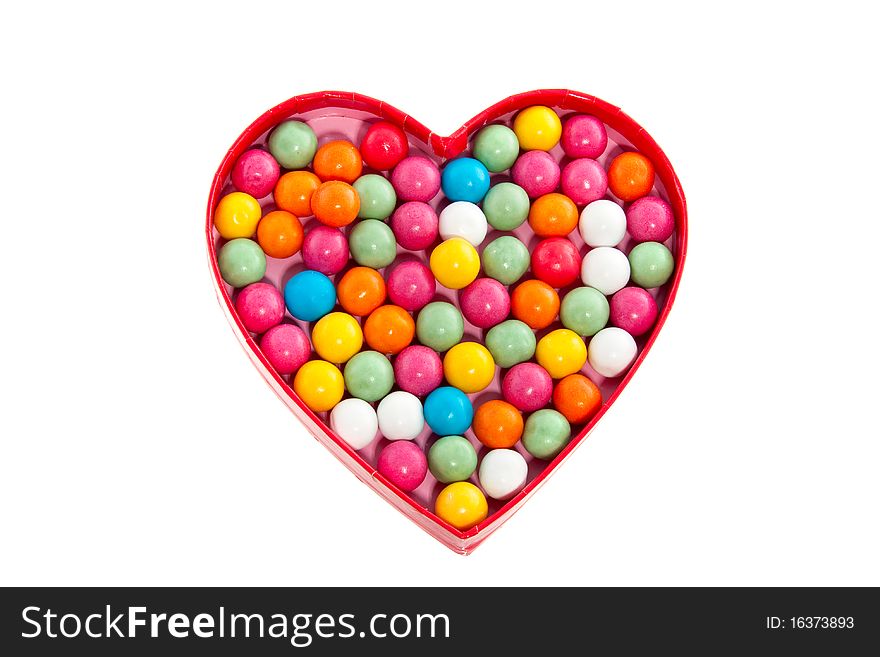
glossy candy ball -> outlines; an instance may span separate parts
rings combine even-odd
[[[477,408],[472,425],[475,436],[486,446],[492,448],[507,448],[512,447],[519,441],[522,434],[524,423],[521,412],[514,405],[502,400],[491,400],[484,403]]]
[[[389,440],[411,440],[417,437],[422,431],[424,427],[424,419],[422,405],[418,398],[406,391],[395,391],[383,398],[377,408],[377,412],[379,424],[379,429],[382,435]]]
[[[587,348],[585,342],[578,334],[571,330],[563,328],[552,331],[538,341],[536,351],[536,360],[555,380],[579,371],[587,361]]]
[[[351,184],[362,174],[362,158],[355,145],[346,140],[335,140],[326,143],[319,148],[315,154],[313,161],[313,169],[316,175],[323,181],[341,181]]]
[[[363,343],[363,334],[360,326],[356,319],[347,313],[339,312],[333,312],[324,316],[316,322],[312,330],[312,340],[315,350],[322,359],[332,363],[344,363],[360,351]]]
[[[655,299],[647,290],[637,287],[625,287],[612,297],[610,304],[610,318],[613,325],[626,331],[633,336],[640,336],[648,332],[655,323],[658,313],[658,309]]]
[[[452,201],[467,201],[473,203],[479,203],[488,191],[490,184],[489,172],[484,164],[476,159],[468,157],[459,157],[448,162],[444,167],[441,178],[441,187],[446,197]]]
[[[443,286],[449,289],[460,289],[465,287],[475,280],[480,271],[480,260],[479,255],[473,245],[466,240],[459,237],[454,237],[439,244],[432,252],[430,258],[430,268],[438,282]]]
[[[303,241],[302,248],[303,263],[309,269],[317,271],[330,276],[334,275],[343,269],[349,260],[349,246],[345,236],[340,229],[318,224],[313,224]]]
[[[238,159],[231,173],[231,180],[235,188],[256,198],[262,198],[272,192],[280,175],[280,168],[278,163],[270,153],[262,149],[254,148],[246,151]]]
[[[307,217],[312,215],[311,204],[311,197],[321,184],[320,180],[313,172],[301,170],[285,173],[278,181],[274,190],[273,198],[278,208],[292,213],[299,218]]]
[[[284,290],[285,303],[289,312],[297,319],[308,322],[316,321],[331,311],[336,303],[336,292],[332,282],[327,276],[317,271],[305,270],[292,277],[287,283]]]
[[[376,437],[378,430],[378,419],[374,408],[364,400],[355,398],[349,398],[338,403],[333,409],[330,415],[330,425],[333,431],[339,435],[349,446],[356,450],[360,450],[372,443]]]
[[[532,106],[519,112],[514,120],[513,127],[521,148],[528,151],[532,150],[549,151],[559,142],[562,132],[561,120],[554,110],[545,106]]]
[[[671,208],[668,203],[655,196],[646,196],[633,202],[626,211],[626,220],[627,230],[632,238],[637,242],[653,241],[662,243],[671,237],[674,229],[674,216]]]
[[[485,497],[481,490],[469,482],[462,481],[449,484],[439,494],[435,503],[435,514],[445,522],[462,531],[469,529],[483,521],[488,516],[488,505]]]
[[[506,126],[502,125],[490,125],[481,129],[475,138],[473,150],[475,158],[484,164],[488,171],[492,173],[498,173],[511,167],[515,161],[519,153],[520,146],[515,132]]]
[[[303,169],[312,161],[317,149],[317,138],[313,130],[306,124],[300,121],[288,120],[277,126],[269,136],[268,145],[270,153],[281,166],[287,169]]]
[[[338,280],[337,287],[337,294],[340,304],[346,312],[356,316],[367,316],[384,302],[386,297],[386,286],[383,277],[374,269],[366,267],[353,267]]]
[[[281,294],[273,285],[265,283],[253,283],[240,291],[236,299],[236,312],[248,331],[256,333],[263,333],[281,322],[285,313],[285,305]]]
[[[310,201],[312,212],[321,223],[333,227],[342,227],[352,223],[357,217],[361,206],[357,192],[350,184],[340,181],[329,181],[321,184],[313,194]]]
[[[464,342],[456,345],[447,351],[443,361],[445,378],[449,384],[468,394],[479,392],[483,390],[491,383],[495,373],[495,364],[490,352],[481,344],[474,342]]]
[[[407,310],[412,311],[418,310],[430,302],[436,291],[436,281],[430,269],[420,261],[414,260],[407,260],[395,265],[388,275],[387,289],[390,300],[395,304]]]
[[[412,492],[421,485],[426,476],[428,468],[428,462],[421,448],[413,442],[405,441],[398,441],[387,445],[380,454],[377,463],[377,471],[392,484],[406,492]]]
[[[523,188],[516,184],[509,182],[502,182],[492,186],[484,198],[482,205],[482,209],[489,224],[498,230],[511,231],[516,229],[527,219],[529,211],[529,196]]]
[[[360,144],[360,151],[364,161],[371,168],[382,171],[389,170],[398,164],[408,154],[409,146],[406,136],[402,129],[388,122],[380,121],[370,126]]]
[[[440,190],[441,182],[441,176],[440,171],[436,164],[424,156],[410,156],[403,159],[393,170],[391,180],[398,197],[401,201],[415,201],[428,202],[432,200]]]
[[[308,361],[311,353],[311,344],[305,332],[297,326],[292,324],[281,324],[269,329],[261,338],[260,347],[267,359],[279,374],[288,375],[298,370],[304,363]]]
[[[556,190],[559,184],[561,175],[559,165],[551,155],[543,151],[531,151],[520,156],[515,163],[511,171],[513,182],[523,188],[529,197],[534,198],[550,193]]]
[[[433,391],[439,387],[443,379],[443,368],[440,356],[432,349],[426,346],[418,345],[411,345],[400,352],[395,359],[394,366],[394,376],[398,386],[403,390],[418,396],[423,396]]]
[[[375,351],[364,351],[354,355],[348,362],[343,370],[346,388],[352,396],[368,402],[375,402],[381,400],[391,391],[394,383],[394,375],[392,365],[386,356]]]
[[[624,152],[614,158],[608,169],[608,185],[612,193],[623,201],[633,201],[650,193],[654,183],[654,168],[649,159],[640,153],[632,152]]]
[[[425,202],[408,202],[399,206],[394,212],[391,218],[390,225],[397,242],[402,248],[414,251],[419,251],[428,248],[437,238],[439,234],[439,219],[433,208]]]
[[[558,383],[553,393],[553,405],[571,424],[581,424],[590,420],[601,409],[602,399],[601,393],[596,385],[589,379],[581,374],[576,373],[565,377]]]
[[[267,213],[260,221],[257,228],[257,240],[266,255],[275,258],[283,259],[293,256],[300,250],[303,240],[303,230],[299,219],[292,213],[282,210],[278,210]]]
[[[435,479],[442,483],[448,483],[467,480],[473,474],[476,469],[478,459],[476,451],[471,443],[461,435],[446,435],[435,442],[431,447],[428,453],[428,466]]]
[[[383,220],[388,218],[394,210],[396,205],[396,195],[390,182],[382,176],[375,174],[367,174],[359,177],[352,185],[358,194],[360,205],[358,217],[364,219],[374,219]]]
[[[588,349],[588,355],[590,366],[600,375],[606,377],[617,377],[624,373],[632,363],[637,354],[637,346],[632,336],[622,329],[615,327],[608,327],[596,334],[590,341]]]
[[[293,386],[294,390],[306,406],[315,412],[323,412],[331,410],[342,398],[344,391],[343,375],[336,366],[321,360],[313,360],[304,364],[297,372],[294,378]]]
[[[595,288],[603,294],[609,296],[621,289],[626,285],[630,277],[630,264],[624,252],[612,247],[598,247],[590,250],[585,256],[581,268],[581,276],[583,283],[587,286]]]
[[[459,237],[466,240],[475,247],[479,246],[485,238],[488,230],[488,223],[485,215],[478,205],[467,201],[455,201],[442,210],[439,216],[439,233],[443,240]]]
[[[588,204],[581,213],[579,223],[579,231],[586,244],[592,247],[607,246],[613,247],[619,244],[625,237],[627,230],[626,213],[617,203],[606,199],[601,199]]]
[[[551,398],[553,387],[552,378],[544,368],[537,364],[529,362],[523,362],[509,369],[502,382],[502,392],[505,400],[522,411],[527,412],[535,411],[547,405]]]
[[[470,323],[479,328],[487,329],[503,321],[508,315],[510,311],[510,298],[507,289],[499,282],[491,278],[479,278],[459,292],[459,298],[461,310],[464,316]]]
[[[494,240],[487,245],[482,254],[482,264],[486,275],[507,286],[514,284],[525,274],[530,264],[530,255],[526,246],[518,239],[511,235],[504,235]]]
[[[441,436],[457,434],[462,434],[470,428],[473,418],[474,411],[470,400],[460,389],[449,386],[435,388],[425,399],[424,412],[425,421],[433,432]]]
[[[516,287],[513,291],[511,298],[512,313],[515,318],[523,322],[533,329],[539,330],[548,327],[556,318],[560,309],[560,300],[557,292],[548,284],[539,280],[527,280]]]
[[[463,318],[459,310],[454,306],[446,302],[433,302],[426,305],[419,313],[416,324],[416,331],[419,342],[437,352],[444,352],[460,342],[463,336],[464,326]]]
[[[574,202],[565,195],[557,193],[550,193],[540,197],[532,203],[529,213],[528,221],[534,233],[540,237],[566,236],[578,226],[578,211]]]
[[[349,233],[349,246],[351,250],[351,255],[358,264],[376,269],[384,268],[393,262],[397,254],[397,245],[391,228],[384,222],[372,219],[359,221]]]
[[[569,239],[562,237],[553,237],[542,240],[533,251],[531,259],[531,268],[535,277],[545,282],[553,288],[563,288],[577,280],[581,265],[581,259],[576,247]]]
[[[253,196],[243,192],[231,192],[220,200],[214,213],[214,225],[221,237],[225,239],[247,238],[253,235],[262,215],[261,205]]]
[[[604,294],[594,288],[588,287],[578,287],[566,294],[561,304],[560,317],[563,326],[584,337],[592,336],[607,325],[609,317],[609,303]]]
[[[608,184],[606,172],[597,161],[587,158],[582,158],[573,161],[566,165],[561,174],[561,182],[563,193],[579,205],[584,205],[603,198],[607,192]]]
[[[260,281],[266,273],[266,260],[265,255],[257,243],[249,239],[239,238],[230,241],[221,247],[218,257],[218,266],[222,277],[225,282],[235,288],[239,288]]]
[[[508,368],[531,359],[535,352],[536,346],[536,338],[532,329],[524,323],[515,319],[505,321],[490,329],[485,336],[485,343],[497,365],[503,368]]]
[[[528,474],[528,465],[523,456],[513,449],[495,449],[485,455],[480,465],[479,474],[480,485],[489,497],[499,500],[506,500],[511,498],[525,486]]]
[[[364,324],[364,333],[367,344],[373,349],[384,354],[397,354],[411,343],[414,336],[415,326],[411,315],[401,307],[393,305],[383,305],[371,313]]]
[[[571,437],[571,428],[567,419],[558,411],[551,409],[542,409],[529,416],[526,421],[523,434],[522,443],[526,450],[536,458],[548,460],[556,456],[568,443]]]
[[[607,133],[604,123],[594,116],[580,114],[567,119],[563,126],[561,140],[562,147],[569,158],[589,158],[596,159],[604,152],[608,141]]]
[[[629,255],[629,263],[632,274],[632,280],[635,284],[648,289],[658,287],[666,283],[672,274],[674,266],[674,260],[672,254],[666,246],[657,242],[644,242],[634,246]]]

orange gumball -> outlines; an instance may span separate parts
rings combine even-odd
[[[325,144],[318,149],[313,160],[313,168],[318,177],[323,181],[343,181],[352,184],[361,174],[363,165],[361,154],[355,145],[345,140],[335,140]]]
[[[382,305],[371,313],[364,324],[364,335],[367,343],[373,350],[386,354],[397,354],[412,342],[415,331],[415,322],[409,313],[401,307],[393,305]]]
[[[265,215],[260,221],[257,228],[257,241],[266,255],[275,258],[287,258],[292,256],[300,250],[303,240],[303,228],[298,218],[292,213],[282,210],[276,210]]]
[[[473,419],[473,429],[476,436],[484,445],[492,449],[503,449],[512,448],[521,438],[524,426],[522,414],[514,405],[502,400],[492,400],[484,403],[477,408]]]
[[[602,396],[600,390],[590,379],[583,375],[575,373],[562,378],[554,389],[552,397],[555,408],[572,424],[580,424],[588,421],[600,410],[602,403]]]
[[[360,203],[357,191],[347,183],[339,181],[323,182],[314,193],[311,199],[311,209],[316,218],[323,224],[334,227],[340,227],[348,225],[356,218],[360,208]]]
[[[357,316],[365,316],[370,314],[383,303],[386,297],[386,286],[382,275],[374,269],[367,267],[359,266],[351,269],[343,275],[337,284],[337,296],[340,304],[349,314]]]
[[[638,152],[625,152],[615,157],[608,170],[608,181],[609,187],[613,194],[624,201],[632,201],[647,195],[652,189],[654,182],[654,167],[648,158]]]
[[[565,237],[577,227],[579,219],[577,205],[568,197],[559,193],[549,193],[540,197],[533,202],[529,211],[528,221],[534,233],[542,237]]]
[[[310,171],[299,170],[289,172],[280,177],[275,187],[274,194],[274,200],[277,207],[292,213],[298,217],[306,217],[312,215],[311,200],[313,193],[317,190],[321,183],[320,179]]]
[[[541,280],[529,280],[522,283],[515,288],[511,296],[512,313],[515,318],[525,323],[533,329],[543,329],[550,325],[557,317],[560,307],[560,300],[557,291]]]

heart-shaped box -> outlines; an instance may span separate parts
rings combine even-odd
[[[680,284],[687,243],[687,218],[685,196],[670,161],[649,134],[620,109],[597,98],[574,91],[557,89],[533,91],[514,95],[482,111],[449,136],[439,136],[408,115],[382,101],[355,93],[331,91],[296,96],[264,113],[243,132],[228,151],[214,177],[207,206],[206,235],[210,267],[219,301],[247,354],[282,401],[294,412],[312,434],[358,477],[431,535],[458,553],[467,554],[512,516],[587,436],[636,373],[665,322]],[[608,146],[599,161],[604,163],[623,150],[638,150],[653,163],[656,175],[654,193],[669,202],[675,217],[675,232],[668,242],[675,260],[674,274],[657,295],[659,314],[652,329],[638,341],[640,351],[629,370],[620,378],[599,382],[604,402],[598,413],[574,435],[565,448],[549,462],[533,460],[530,464],[528,482],[518,494],[504,502],[490,501],[488,518],[463,532],[434,515],[429,504],[437,490],[426,484],[428,490],[419,489],[411,494],[399,490],[376,470],[376,449],[355,451],[332,430],[324,417],[311,411],[294,392],[289,381],[275,371],[236,313],[233,289],[222,280],[216,255],[223,242],[214,227],[214,212],[222,196],[232,189],[229,176],[236,161],[248,148],[265,143],[270,130],[291,117],[308,122],[318,135],[320,143],[343,137],[357,143],[370,123],[381,119],[395,124],[408,135],[411,154],[424,154],[439,164],[464,152],[471,136],[488,123],[509,123],[517,111],[535,105],[551,106],[563,119],[572,112],[594,115],[607,126]],[[291,275],[290,263],[270,258],[265,279],[281,287]],[[498,391],[497,376],[492,389]]]

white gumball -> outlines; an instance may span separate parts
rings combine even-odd
[[[585,207],[580,216],[579,225],[579,231],[586,244],[592,247],[599,247],[603,246],[612,247],[620,243],[626,234],[627,225],[625,212],[621,206],[610,200],[603,199],[592,202]]]
[[[455,201],[442,210],[439,216],[439,233],[444,241],[453,237],[460,237],[477,247],[483,242],[488,231],[488,223],[485,215],[480,207],[473,203],[465,201]]]
[[[379,426],[377,414],[371,405],[362,399],[352,398],[342,401],[333,408],[330,415],[330,427],[355,450],[363,449],[375,439]]]
[[[422,404],[416,396],[404,391],[395,391],[383,398],[379,404],[377,410],[379,430],[382,435],[389,440],[410,440],[416,438],[422,431],[424,427],[424,420]]]
[[[522,455],[515,450],[507,449],[496,449],[487,453],[482,460],[479,470],[479,482],[487,496],[499,500],[505,500],[512,497],[523,488],[526,482],[528,473],[528,466]]]
[[[601,330],[592,337],[588,346],[588,360],[591,367],[602,376],[610,378],[620,376],[630,367],[637,354],[637,346],[633,337],[625,330],[615,327],[609,327]]]
[[[630,277],[630,264],[626,255],[621,251],[615,248],[604,246],[591,249],[584,257],[581,268],[581,277],[584,284],[598,290],[608,297],[626,286]]]

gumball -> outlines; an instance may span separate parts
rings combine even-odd
[[[314,412],[323,412],[331,410],[342,398],[344,391],[343,375],[336,366],[322,360],[313,360],[304,364],[297,372],[294,378],[293,387],[295,392],[307,407]]]
[[[526,246],[516,237],[509,235],[505,235],[494,240],[485,247],[482,256],[482,262],[485,273],[490,277],[505,285],[511,285],[515,283],[525,274],[530,264],[530,255]]]
[[[392,172],[391,181],[399,199],[403,201],[415,201],[428,202],[432,200],[440,190],[441,184],[441,177],[440,170],[434,162],[423,156],[409,156],[400,161]]]
[[[602,121],[593,116],[580,114],[567,119],[562,128],[561,144],[567,156],[571,158],[590,158],[595,159],[604,153],[608,140],[606,128]]]
[[[672,274],[674,266],[674,259],[668,248],[659,242],[644,242],[635,246],[630,252],[628,259],[632,275],[632,282],[644,288],[656,288],[666,283]]]
[[[626,285],[630,277],[630,264],[625,254],[617,249],[610,247],[598,247],[590,250],[585,256],[581,268],[581,277],[584,284],[595,289],[608,296],[612,295]]]
[[[261,350],[271,364],[280,375],[288,375],[298,370],[304,363],[308,361],[311,353],[311,344],[304,331],[294,324],[280,324],[269,329],[262,337],[260,343]]]
[[[432,252],[430,258],[430,267],[437,281],[443,286],[449,289],[460,289],[465,287],[476,279],[480,269],[480,260],[479,255],[473,245],[466,240],[459,237],[454,237],[439,244]]]
[[[530,327],[521,321],[513,319],[505,321],[490,329],[485,336],[485,343],[497,365],[503,368],[508,368],[528,360],[534,355],[536,347],[536,336]]]
[[[502,500],[510,499],[524,487],[528,477],[528,465],[523,456],[513,449],[496,449],[489,452],[484,456],[479,468],[479,482],[486,494],[493,499]]]
[[[443,361],[445,378],[449,384],[468,394],[479,392],[486,388],[493,380],[495,372],[495,364],[490,352],[481,344],[474,342],[464,342],[456,345],[447,351]]]
[[[463,481],[451,483],[439,493],[435,503],[435,513],[439,518],[461,531],[470,529],[486,519],[488,512],[488,505],[485,497],[481,490],[469,482]]]
[[[347,312],[356,316],[364,316],[368,315],[385,301],[386,295],[386,288],[384,279],[376,270],[366,267],[354,267],[345,273],[339,280],[337,284],[337,295],[341,306]]]
[[[221,237],[225,239],[247,238],[253,235],[262,215],[262,210],[258,201],[251,195],[241,192],[232,192],[221,199],[214,213],[214,225]]]
[[[424,419],[422,405],[418,398],[406,391],[395,391],[383,398],[379,403],[377,411],[380,432],[387,440],[411,440],[417,437],[422,431],[424,427]]]
[[[336,302],[336,292],[333,284],[327,276],[319,272],[311,270],[304,270],[291,278],[287,283],[284,290],[284,297],[287,308],[293,317],[302,321],[313,322],[324,316],[332,310]]]
[[[486,446],[490,448],[506,448],[513,447],[519,440],[522,434],[524,424],[521,412],[514,405],[502,400],[490,400],[480,405],[476,410],[473,421],[473,428],[475,436]]]
[[[361,399],[349,398],[338,403],[330,413],[330,428],[351,447],[356,450],[362,449],[373,442],[378,432],[378,419],[375,411],[370,404]]]
[[[516,184],[509,182],[501,182],[491,187],[483,200],[482,209],[489,224],[499,230],[512,231],[519,227],[528,217],[529,209],[529,196],[523,188]]]
[[[368,317],[363,328],[366,341],[371,348],[383,354],[397,354],[412,342],[414,336],[415,328],[413,319],[403,308],[393,305],[384,305],[373,311]]]
[[[341,181],[351,184],[362,174],[362,159],[359,151],[352,143],[346,140],[335,140],[326,143],[319,148],[315,154],[313,161],[313,169],[316,175],[323,181]]]
[[[407,202],[398,207],[394,212],[391,218],[390,225],[397,242],[402,248],[414,251],[424,250],[436,240],[439,233],[439,219],[433,208],[425,202]]]
[[[361,328],[356,319],[347,313],[333,312],[324,316],[316,322],[312,330],[312,342],[317,353],[323,359],[333,363],[344,363],[361,350],[363,342],[363,334]]]
[[[553,386],[552,379],[548,372],[538,364],[527,362],[516,365],[509,369],[502,380],[502,393],[506,401],[522,411],[529,412],[542,408],[548,404],[551,398]]]
[[[353,187],[357,191],[360,203],[360,208],[358,214],[358,218],[383,220],[388,218],[394,210],[396,205],[396,195],[390,182],[382,176],[375,174],[368,174],[360,176],[354,183]]]
[[[409,146],[405,133],[397,126],[385,121],[380,121],[370,126],[360,144],[360,151],[364,161],[369,167],[379,171],[390,170],[400,162],[408,154]]]
[[[650,193],[654,183],[654,167],[648,158],[638,152],[624,152],[614,158],[608,169],[608,185],[612,193],[623,201],[633,201]]]
[[[248,331],[256,333],[263,333],[282,322],[285,312],[285,305],[281,294],[273,285],[265,283],[253,283],[244,288],[239,292],[235,302],[237,314]]]
[[[444,352],[460,342],[463,336],[464,327],[463,318],[459,310],[451,304],[444,302],[433,302],[426,305],[419,313],[416,324],[416,333],[420,343],[438,352]]]
[[[558,115],[551,108],[544,106],[533,106],[520,111],[514,119],[513,128],[521,148],[528,151],[532,150],[549,151],[559,142],[562,132],[562,126]]]
[[[415,311],[425,306],[433,297],[436,291],[436,282],[432,273],[428,267],[419,261],[415,260],[401,262],[393,267],[388,275],[388,296],[393,303],[409,311]]]
[[[311,197],[311,211],[319,221],[327,226],[336,227],[343,227],[354,221],[360,209],[360,201],[357,191],[348,183],[340,181],[328,181],[321,184]]]
[[[559,184],[561,174],[559,166],[555,159],[549,154],[543,151],[532,151],[523,154],[516,161],[511,171],[513,182],[523,188],[529,197],[534,198],[550,193],[556,190]]]
[[[312,215],[311,200],[314,193],[321,184],[320,180],[313,172],[300,170],[289,172],[280,177],[275,187],[273,196],[275,203],[278,208],[292,213],[299,218],[307,217]]]
[[[572,160],[561,172],[561,183],[564,194],[581,206],[603,198],[607,192],[608,184],[606,172],[597,161],[587,158]]]
[[[303,230],[299,219],[292,213],[282,210],[277,210],[268,213],[260,221],[257,228],[257,240],[266,255],[281,259],[293,256],[300,250],[303,240]]]
[[[574,202],[565,195],[557,193],[550,193],[540,197],[533,202],[529,212],[528,221],[534,233],[540,237],[566,236],[573,231],[578,224],[578,211]]]
[[[561,324],[581,336],[592,336],[607,325],[609,314],[609,303],[604,294],[591,287],[581,287],[573,289],[563,298],[560,311]]]
[[[391,390],[394,384],[394,377],[392,365],[386,356],[375,351],[364,351],[354,355],[346,364],[343,372],[346,388],[352,396],[368,402],[375,402],[385,397]]]
[[[393,442],[385,447],[380,454],[377,463],[377,471],[391,483],[405,492],[412,492],[421,485],[425,478],[428,470],[427,460],[421,448],[413,442],[405,441]]]
[[[221,247],[218,257],[218,266],[222,277],[225,282],[235,288],[239,288],[260,281],[266,273],[266,260],[265,255],[257,243],[249,239],[239,237],[228,242]]]
[[[579,222],[579,231],[586,244],[592,247],[606,246],[613,247],[620,243],[626,235],[627,227],[626,216],[623,209],[616,203],[609,200],[603,199],[591,202],[582,211]]]
[[[499,282],[491,278],[479,278],[459,292],[459,298],[461,310],[464,316],[470,323],[479,328],[487,329],[503,321],[508,315],[510,311],[510,298],[507,289]]]
[[[552,459],[567,445],[571,437],[571,428],[567,419],[558,411],[551,409],[543,409],[537,411],[528,417],[525,424],[522,440],[523,447],[535,458],[546,460]]]
[[[268,145],[270,153],[281,166],[287,169],[303,169],[312,161],[317,149],[317,138],[313,130],[306,124],[300,121],[288,120],[278,125],[269,136]]]
[[[557,384],[552,396],[554,407],[572,424],[582,424],[590,420],[601,409],[602,397],[599,388],[589,379],[581,374],[574,373],[565,377]]]
[[[475,247],[479,246],[485,238],[488,230],[488,225],[486,217],[480,207],[471,202],[463,201],[455,201],[442,210],[439,216],[439,233],[443,240],[459,237],[466,240]]]
[[[555,380],[579,371],[587,361],[587,348],[583,339],[573,331],[564,328],[552,331],[538,341],[536,351],[536,360]]]
[[[488,191],[490,184],[489,172],[484,164],[476,159],[468,157],[459,157],[448,162],[444,167],[441,178],[441,187],[446,197],[452,201],[466,201],[472,203],[479,203]],[[441,235],[442,233],[442,215],[441,217]]]
[[[506,126],[497,124],[484,127],[477,133],[473,148],[474,157],[478,160],[492,173],[498,173],[511,167],[519,154],[520,146],[515,132]]]
[[[600,375],[609,378],[619,376],[629,368],[637,354],[637,346],[632,336],[624,330],[616,327],[608,327],[596,334],[590,341],[588,349],[588,355],[590,366]]]
[[[397,254],[397,245],[392,231],[384,222],[377,220],[364,220],[357,223],[349,234],[349,244],[353,258],[358,264],[376,269],[384,268],[393,262]]]
[[[478,459],[476,451],[471,443],[461,435],[447,435],[436,441],[431,447],[427,455],[429,469],[435,479],[442,483],[448,483],[467,480],[473,474],[476,469]]]
[[[441,436],[457,434],[462,434],[470,428],[474,413],[471,402],[464,392],[451,386],[436,387],[425,399],[424,410],[425,421],[433,432]]]
[[[636,337],[648,332],[656,320],[658,313],[657,303],[651,294],[644,289],[636,287],[626,287],[616,293],[612,298],[610,304],[610,318],[613,325],[626,331],[631,335]]]
[[[231,173],[231,180],[236,189],[257,198],[262,198],[272,192],[280,175],[280,168],[278,163],[270,153],[257,147],[246,151],[239,157]]]
[[[511,298],[512,313],[515,318],[523,322],[533,329],[539,330],[548,327],[556,318],[560,309],[560,300],[556,291],[545,282],[537,280],[528,280],[517,286],[513,291]]]
[[[395,359],[394,366],[394,376],[398,386],[403,390],[422,397],[439,387],[443,379],[443,369],[442,362],[438,354],[431,348],[420,345],[411,345],[402,350]]]
[[[645,196],[633,202],[626,211],[626,222],[627,230],[632,238],[637,242],[653,241],[662,243],[671,237],[674,229],[674,216],[671,208],[668,203],[655,196]]]
[[[577,279],[581,264],[581,259],[577,249],[571,241],[563,237],[553,237],[542,240],[534,249],[531,258],[531,268],[534,276],[555,288],[562,288],[568,286]]]
[[[316,224],[309,231],[303,240],[302,251],[303,262],[307,268],[320,272],[329,276],[335,275],[345,267],[349,260],[349,249],[348,242],[341,230],[328,226]]]

